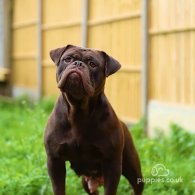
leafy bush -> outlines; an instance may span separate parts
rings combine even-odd
[[[20,98],[14,101],[9,100],[0,100],[0,135],[0,194],[3,195],[52,195],[51,185],[48,176],[46,166],[46,157],[43,142],[44,127],[46,123],[48,116],[51,111],[54,104],[53,100],[49,99],[38,102],[32,102],[25,98]],[[141,122],[130,128],[141,160],[144,178],[155,179],[151,174],[151,170],[156,164],[160,163],[170,170],[168,177],[161,177],[161,179],[173,178],[173,179],[181,177],[184,181],[180,182],[157,182],[153,183],[149,182],[145,185],[145,189],[144,194],[148,195],[155,194],[176,194],[193,194],[195,190],[194,179],[195,181],[195,138],[194,134],[190,134],[179,126],[175,124],[171,124],[171,133],[169,137],[165,137],[161,135],[154,139],[150,139],[145,136],[143,132],[143,123]],[[82,188],[80,180],[70,168],[69,162],[67,165],[67,194],[74,195],[82,195],[86,194]],[[118,191],[118,195],[129,194],[132,190],[125,178],[121,177]],[[101,192],[103,192],[103,188],[101,188]]]
[[[141,158],[142,164],[143,173],[145,178],[154,179],[160,178],[165,180],[165,182],[156,182],[152,183],[150,182],[147,184],[145,186],[144,194],[187,194],[194,194],[195,190],[195,184],[194,186],[195,178],[195,142],[195,134],[191,134],[177,124],[170,124],[170,136],[163,136],[159,132],[159,136],[154,139],[150,139],[144,136],[143,132],[143,128],[140,128],[141,124],[137,124],[132,130],[133,135],[139,135],[139,137],[135,137],[135,141]],[[165,177],[154,177],[151,173],[151,169],[157,164],[163,164],[171,172]],[[173,181],[166,182],[166,180],[171,180]]]

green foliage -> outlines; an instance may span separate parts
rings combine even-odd
[[[43,142],[44,127],[54,104],[54,100],[50,99],[44,100],[37,102],[32,102],[23,97],[13,101],[9,100],[0,100],[0,158],[0,195],[52,195],[51,184],[48,177],[46,166],[46,157]],[[171,124],[171,133],[169,137],[167,137],[160,135],[154,139],[150,139],[145,136],[143,132],[143,122],[141,122],[132,127],[131,130],[141,160],[143,173],[145,179],[156,179],[158,178],[151,175],[151,169],[157,164],[162,164],[171,171],[168,176],[159,178],[164,179],[175,179],[180,177],[184,180],[181,182],[145,182],[145,195],[158,194],[162,195],[167,194],[175,195],[178,194],[190,195],[195,192],[195,183],[193,182],[195,179],[195,135],[189,133],[176,124]],[[86,194],[82,188],[80,180],[70,168],[69,162],[67,165],[67,194],[74,195],[82,195]],[[121,177],[118,191],[118,195],[129,194],[132,190],[125,178]],[[101,192],[103,192],[103,188],[101,188]]]
[[[153,139],[146,138],[144,134],[142,122],[132,127],[132,133],[135,137],[134,138],[139,154],[141,158],[143,174],[145,179],[149,179],[149,182],[145,184],[145,189],[144,194],[163,194],[184,194],[188,195],[194,194],[195,190],[195,134],[191,134],[177,124],[170,124],[170,136],[163,136],[162,133],[158,133],[158,136]],[[163,164],[170,172],[168,176],[164,177],[154,177],[151,173],[151,169],[157,164]],[[157,182],[151,183],[151,179],[157,179],[159,178],[165,182]]]

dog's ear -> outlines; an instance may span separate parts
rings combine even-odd
[[[50,51],[50,56],[53,62],[54,62],[57,66],[59,62],[61,57],[66,50],[71,47],[75,47],[72,45],[67,45],[67,46],[55,49]]]
[[[105,73],[106,77],[107,77],[112,74],[116,72],[121,68],[121,64],[116,60],[115,59],[104,52],[102,52],[104,56],[105,60]]]

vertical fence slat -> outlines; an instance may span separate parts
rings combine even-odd
[[[81,26],[81,46],[83,47],[87,47],[87,43],[88,27],[88,2],[89,4],[88,0],[83,0],[82,3],[83,4],[82,7],[82,12],[81,21],[82,19]]]
[[[37,0],[37,97],[39,100],[42,96],[42,0]]]
[[[147,0],[143,0],[142,15],[142,52],[142,81],[141,85],[142,91],[141,95],[142,97],[142,114],[145,118],[145,132],[147,135],[147,127],[148,109],[148,2]]]

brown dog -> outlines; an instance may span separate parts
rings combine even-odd
[[[113,109],[107,99],[104,93],[104,88],[106,77],[116,72],[121,66],[116,60],[109,56],[104,52],[96,50],[82,48],[71,45],[53,50],[50,53],[51,58],[57,66],[57,78],[58,86],[61,91],[61,93],[46,126],[45,139],[45,146],[47,154],[48,170],[55,195],[65,195],[65,178],[66,174],[65,161],[69,161],[72,168],[78,176],[82,176],[82,182],[85,189],[88,194],[97,195],[98,191],[97,189],[99,185],[104,185],[105,195],[115,195],[121,174],[125,176],[132,186],[136,195],[142,194],[143,188],[143,182],[137,182],[142,177],[139,159],[130,134],[125,124],[118,119]]]

